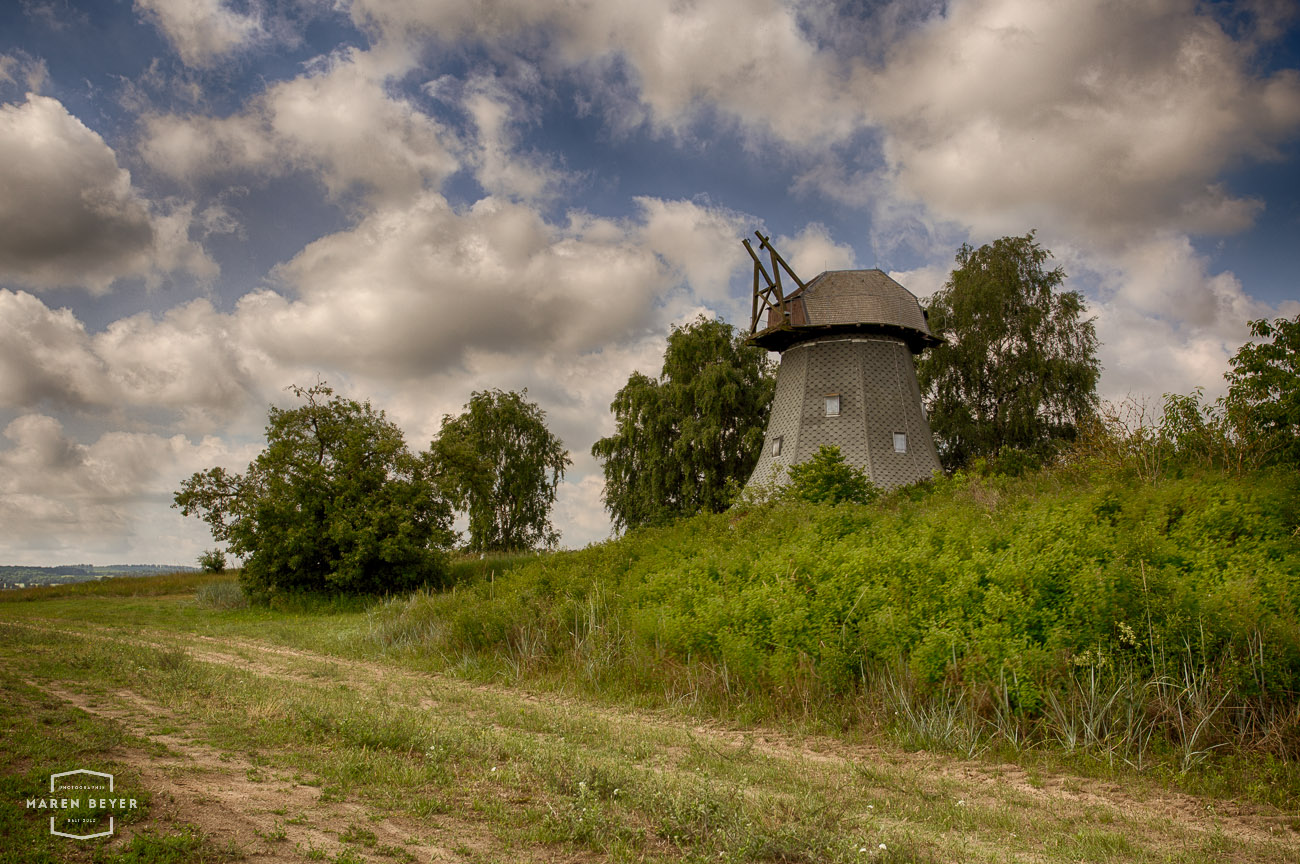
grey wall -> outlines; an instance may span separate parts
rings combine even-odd
[[[787,479],[786,467],[808,460],[824,444],[838,445],[847,461],[864,469],[873,482],[884,489],[929,478],[940,465],[923,409],[911,351],[901,339],[884,336],[829,336],[796,345],[783,352],[763,452],[749,482],[751,486]],[[839,393],[841,408],[839,416],[825,416],[825,395]],[[907,434],[907,453],[895,453],[893,433]],[[771,455],[772,441],[779,436],[783,439],[780,456]]]

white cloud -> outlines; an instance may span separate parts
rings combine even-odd
[[[518,142],[518,128],[531,120],[527,98],[536,95],[536,85],[529,86],[527,94],[514,91],[496,77],[480,76],[473,77],[461,90],[459,104],[471,119],[475,131],[474,140],[462,146],[466,160],[473,168],[480,185],[490,194],[530,200],[539,200],[554,197],[569,178],[547,157],[535,152],[522,152]],[[435,82],[428,90],[437,94],[439,82]]]
[[[666,200],[639,196],[634,200],[640,210],[644,226],[641,233],[649,247],[656,251],[692,288],[693,293],[701,300],[722,303],[726,299],[732,275],[744,265],[745,260],[741,253],[740,240],[756,222],[753,217],[725,208],[683,200]]]
[[[566,484],[560,525],[577,544],[605,535],[608,529],[602,509],[574,510],[598,501],[599,469],[588,454],[592,441],[610,431],[609,403],[634,369],[657,375],[668,327],[727,301],[726,286],[737,257],[733,248],[744,216],[693,202],[639,199],[637,217],[615,222],[577,213],[555,225],[525,203],[489,197],[460,212],[434,192],[411,202],[378,205],[353,228],[320,238],[276,271],[281,291],[266,289],[245,295],[227,315],[200,298],[156,315],[144,313],[118,320],[93,334],[68,310],[54,310],[27,292],[0,292],[0,406],[28,413],[62,409],[86,418],[111,418],[120,428],[201,430],[239,437],[261,428],[266,401],[287,402],[280,387],[322,376],[343,392],[372,399],[402,424],[413,447],[426,447],[444,413],[457,413],[474,389],[527,389],[581,467]],[[128,503],[98,508],[70,504],[58,511],[57,496],[27,503],[44,514],[29,529],[73,536],[77,520],[87,521],[86,536],[108,536],[125,525]],[[12,459],[36,465],[35,434],[18,425]],[[86,450],[69,445],[77,484],[104,471],[89,471]],[[123,491],[134,475],[121,469]]]
[[[809,223],[794,237],[778,237],[773,241],[777,249],[794,271],[805,283],[824,271],[855,269],[856,265],[855,253],[851,245],[834,243],[826,226],[819,223]]]
[[[227,56],[265,39],[267,35],[257,14],[240,14],[218,0],[135,0],[135,9],[157,26],[186,64],[197,67],[208,67]]]
[[[643,219],[625,225],[575,214],[566,226],[554,226],[525,204],[486,197],[459,213],[440,196],[428,193],[408,206],[379,208],[352,229],[317,239],[277,272],[296,297],[267,292],[247,296],[240,302],[240,317],[285,359],[300,363],[324,356],[367,374],[417,375],[464,364],[467,350],[524,355],[537,351],[558,351],[577,355],[634,337],[661,324],[664,305],[689,282],[691,292],[716,300],[721,297],[727,273],[734,269],[732,214],[689,203],[641,200]],[[693,227],[706,242],[690,242],[680,233]]]
[[[18,85],[25,92],[39,92],[47,82],[49,76],[47,64],[43,59],[33,57],[22,51],[11,54],[0,53],[0,84]]]
[[[181,428],[202,429],[230,421],[283,383],[268,379],[288,373],[259,357],[253,347],[240,344],[236,327],[229,317],[218,314],[209,301],[200,299],[173,308],[158,319],[146,313],[117,320],[101,332],[91,335],[69,309],[50,310],[41,300],[25,292],[0,291],[0,407],[27,410],[44,408],[117,413],[130,409],[160,410],[177,415]]]
[[[800,147],[850,134],[862,115],[842,86],[835,59],[820,49],[804,32],[797,7],[771,0],[719,0],[701,5],[655,0],[640,3],[564,2],[557,0],[502,0],[485,13],[482,4],[468,0],[422,4],[356,0],[351,5],[353,19],[395,45],[431,38],[448,43],[475,41],[510,52],[510,56],[539,54],[543,64],[577,70],[617,126],[635,125],[643,115],[661,130],[684,134],[704,111],[716,109],[746,127]],[[625,69],[632,93],[620,84]]]
[[[183,272],[206,280],[215,276],[218,269],[202,248],[188,239],[189,209],[178,204],[165,211],[151,205],[131,183],[131,178],[101,137],[77,120],[55,99],[29,93],[25,103],[0,105],[0,184],[6,191],[0,199],[0,279],[32,287],[79,286],[100,293],[120,278],[156,279],[168,272]]]
[[[88,336],[83,325],[69,309],[51,310],[39,299],[27,293],[0,290],[0,406],[26,408],[48,403],[64,406],[79,406],[93,403],[102,398],[107,388],[107,370],[102,360],[90,349]]]
[[[254,451],[250,448],[232,448],[214,437],[206,437],[195,443],[180,435],[168,437],[149,434],[106,432],[88,446],[67,437],[59,420],[42,414],[27,414],[9,423],[3,434],[10,444],[0,450],[0,522],[7,528],[0,540],[0,553],[6,561],[47,563],[53,558],[83,562],[94,559],[99,563],[151,560],[161,563],[189,563],[205,545],[205,532],[194,519],[191,526],[172,517],[168,508],[172,493],[189,473],[218,464],[242,470]]]
[[[1264,202],[1232,192],[1220,179],[1224,171],[1246,159],[1271,159],[1300,125],[1300,77],[1294,69],[1261,76],[1253,62],[1270,15],[1230,36],[1206,8],[1189,0],[1118,4],[1095,0],[1066,4],[1011,0],[956,0],[891,45],[879,69],[858,68],[852,85],[881,131],[886,168],[872,175],[831,160],[806,174],[801,183],[838,199],[873,203],[873,235],[880,245],[924,250],[940,239],[985,241],[1039,227],[1039,238],[1092,293],[1090,314],[1097,314],[1103,366],[1101,389],[1111,396],[1219,387],[1227,358],[1247,336],[1246,321],[1271,311],[1251,298],[1233,273],[1214,273],[1191,237],[1235,233],[1252,225]],[[941,285],[952,262],[928,263],[898,277],[922,295]]]
[[[1027,227],[1047,225],[1105,246],[1122,246],[1133,232],[1153,226],[1189,233],[1226,233],[1248,226],[1261,203],[1232,195],[1215,178],[1237,157],[1269,158],[1282,138],[1300,125],[1300,77],[1292,70],[1261,79],[1251,74],[1251,45],[1236,42],[1190,0],[1163,0],[1139,4],[1090,3],[1046,4],[1023,0],[961,0],[893,47],[882,72],[860,75],[856,84],[885,133],[885,152],[900,190],[922,200],[932,211],[970,226],[978,234],[1022,233]]]
[[[141,153],[152,168],[184,182],[214,174],[253,170],[272,175],[300,169],[314,172],[335,199],[359,190],[374,200],[406,199],[439,187],[444,179],[460,167],[449,141],[453,138],[443,127],[408,100],[388,92],[389,78],[407,70],[406,62],[387,55],[348,49],[316,61],[305,75],[273,85],[266,92],[254,98],[244,112],[221,118],[199,114],[146,116]]]

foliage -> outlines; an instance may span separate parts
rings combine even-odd
[[[349,593],[368,593],[405,589],[442,578],[446,570],[445,547],[452,541],[451,508],[430,460],[410,453],[398,428],[368,404],[337,396],[322,382],[309,388],[291,387],[292,392],[307,403],[295,409],[270,408],[266,434],[267,445],[241,476],[217,467],[193,474],[175,495],[174,506],[209,523],[213,536],[245,561],[240,580],[249,597],[263,600],[284,592],[319,590]]]
[[[571,461],[561,441],[547,429],[543,409],[525,399],[526,393],[494,391],[474,392],[461,416],[444,416],[440,433],[433,446],[434,462],[446,466],[458,499],[458,506],[468,510],[470,538],[468,546],[471,551],[515,551],[554,546],[559,537],[548,519],[558,485]]]
[[[736,487],[745,483],[759,456],[774,385],[774,369],[764,350],[745,344],[745,335],[727,323],[701,316],[688,325],[672,328],[659,379],[635,372],[611,403],[617,431],[593,444],[592,454],[603,460],[606,507],[618,529],[663,523],[678,516],[725,509],[731,502]]]
[[[791,496],[814,504],[869,503],[879,495],[879,491],[860,468],[846,462],[837,445],[822,445],[809,461],[789,467],[791,481],[787,489]]]
[[[1300,758],[1300,712],[1300,477],[1292,471],[1264,471],[1245,478],[1214,472],[1149,484],[1102,468],[1073,464],[1013,478],[959,473],[921,489],[892,492],[871,505],[822,506],[790,500],[643,529],[608,544],[540,558],[486,582],[388,608],[371,633],[382,642],[449,657],[472,657],[480,669],[544,675],[569,674],[604,691],[613,684],[695,701],[705,692],[736,710],[755,711],[774,704],[799,713],[819,699],[827,712],[853,710],[845,695],[867,691],[899,667],[926,700],[950,692],[979,714],[978,724],[1022,746],[1028,734],[1049,734],[1053,698],[1064,707],[1091,674],[1128,694],[1145,693],[1148,702],[1127,704],[1142,715],[1112,718],[1140,733],[1172,736],[1160,746],[1180,748],[1179,767],[1224,740]],[[1215,707],[1230,692],[1233,712]]]
[[[1148,481],[1190,470],[1217,469],[1243,474],[1260,467],[1300,463],[1300,316],[1294,321],[1251,321],[1252,334],[1274,338],[1270,343],[1247,342],[1237,351],[1225,376],[1229,386],[1226,394],[1208,403],[1201,387],[1188,394],[1166,394],[1159,410],[1130,396],[1117,404],[1104,404],[1071,453],[1071,458],[1108,466],[1113,471],[1130,471]]]
[[[1070,440],[1094,412],[1100,366],[1095,356],[1098,344],[1092,319],[1083,319],[1084,301],[1079,292],[1058,290],[1066,278],[1062,268],[1044,269],[1051,252],[1039,246],[1033,232],[1021,237],[1005,237],[977,249],[962,245],[949,281],[930,301],[928,309],[930,328],[947,341],[921,356],[917,375],[929,409],[929,420],[944,467],[949,470],[971,464],[977,458],[991,459],[1006,447],[1045,453],[1059,440]]]
[[[207,573],[220,574],[225,572],[226,568],[226,560],[224,552],[219,549],[212,549],[201,553],[198,558],[198,563],[202,572]]]
[[[1231,369],[1225,376],[1229,383],[1229,392],[1223,404],[1224,414],[1242,439],[1251,442],[1257,452],[1257,461],[1300,463],[1300,314],[1293,319],[1278,318],[1272,322],[1263,319],[1250,322],[1251,334],[1263,342],[1249,342],[1242,346],[1230,361]]]

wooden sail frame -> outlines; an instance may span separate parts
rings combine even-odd
[[[748,239],[743,239],[742,243],[754,262],[752,312],[750,334],[754,334],[760,331],[759,322],[766,320],[768,310],[775,309],[779,312],[783,324],[790,324],[790,318],[781,278],[782,269],[802,290],[805,285],[771,244],[770,238],[755,230],[756,237],[760,240],[759,250],[769,252],[771,267],[771,275]]]

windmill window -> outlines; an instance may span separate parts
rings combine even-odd
[[[778,436],[772,440],[770,450],[772,456],[779,456],[781,452],[782,442],[782,437]]]
[[[893,433],[893,439],[894,451],[897,453],[907,453],[907,437],[905,433]]]
[[[825,396],[825,410],[826,416],[839,416],[841,407],[841,398],[839,394],[829,394]]]

